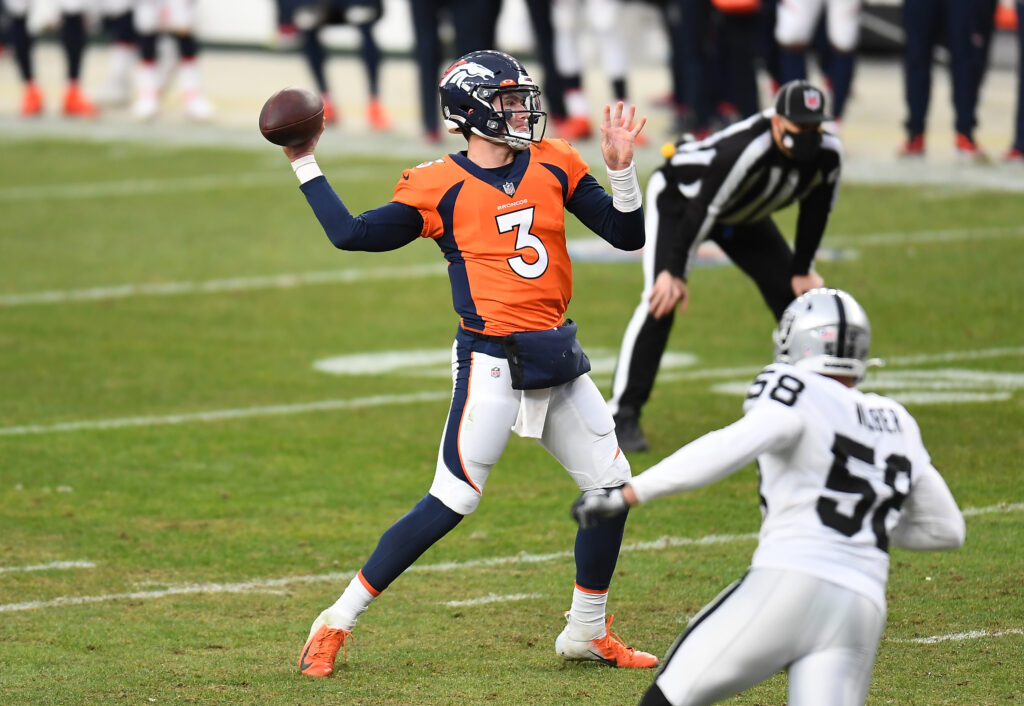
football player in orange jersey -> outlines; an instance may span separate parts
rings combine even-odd
[[[331,676],[337,654],[367,606],[423,553],[477,507],[489,473],[501,455],[512,432],[537,439],[562,464],[582,491],[617,488],[631,479],[630,466],[618,447],[611,413],[587,372],[591,366],[575,338],[575,324],[563,318],[573,289],[564,228],[566,209],[613,246],[626,250],[642,248],[645,239],[641,195],[632,156],[635,142],[646,120],[621,104],[604,109],[601,147],[613,193],[606,193],[575,149],[563,140],[543,139],[546,117],[539,100],[540,91],[518,60],[497,51],[477,51],[463,56],[444,73],[439,86],[442,111],[451,132],[466,136],[467,149],[402,172],[391,202],[354,218],[319,170],[313,154],[319,135],[304,144],[284,148],[307,199],[333,245],[343,250],[384,251],[399,248],[421,237],[434,239],[447,261],[454,306],[461,319],[452,352],[454,389],[430,492],[383,534],[373,553],[336,602],[316,617],[300,657],[300,671],[309,676]],[[622,539],[625,515],[577,532],[575,585],[566,626],[554,643],[557,653],[568,659],[601,661],[618,667],[655,667],[658,658],[625,645],[610,629],[612,617],[605,614],[608,591]]]

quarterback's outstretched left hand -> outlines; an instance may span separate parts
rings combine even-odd
[[[613,112],[612,107],[607,104],[604,108],[601,129],[602,135],[601,146],[602,154],[608,168],[614,170],[626,169],[632,163],[634,147],[637,139],[646,122],[646,117],[635,119],[636,109],[635,105],[630,105],[627,113],[623,115],[624,105],[621,101],[616,104]]]
[[[621,488],[607,489],[602,489],[583,491],[572,506],[571,513],[582,529],[587,529],[597,524],[600,518],[616,516],[625,512],[630,505],[624,497]]]

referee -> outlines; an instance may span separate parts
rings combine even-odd
[[[842,157],[841,143],[835,135],[821,131],[822,122],[829,119],[822,90],[803,80],[789,82],[780,88],[774,106],[699,141],[681,141],[649,180],[646,193],[646,246],[643,259],[644,285],[641,301],[626,327],[613,378],[610,407],[615,419],[619,446],[626,451],[646,451],[649,446],[638,423],[642,408],[649,398],[674,319],[675,308],[684,314],[688,303],[687,276],[699,244],[705,240],[715,241],[729,258],[752,279],[777,320],[793,298],[824,283],[813,270],[813,261],[838,192]],[[800,202],[794,253],[770,217],[772,213],[796,202]]]

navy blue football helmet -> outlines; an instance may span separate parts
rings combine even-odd
[[[439,83],[441,109],[450,133],[461,133],[467,137],[472,133],[494,142],[504,143],[516,151],[542,139],[546,126],[546,113],[541,109],[539,89],[520,62],[510,55],[495,50],[486,50],[467,53],[445,71]],[[522,123],[518,116],[525,113],[525,123],[517,129],[515,123]]]

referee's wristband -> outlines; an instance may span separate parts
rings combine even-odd
[[[301,157],[291,162],[293,170],[300,183],[303,184],[323,174],[313,154],[309,154]]]
[[[620,170],[607,169],[615,210],[625,213],[635,211],[642,207],[642,196],[638,180],[635,163],[631,162],[627,168]]]

